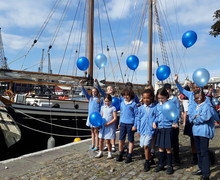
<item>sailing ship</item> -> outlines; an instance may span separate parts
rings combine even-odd
[[[55,138],[56,146],[71,142],[72,142],[75,137],[86,138],[90,137],[90,129],[86,125],[86,121],[88,113],[88,102],[74,97],[71,99],[60,100],[62,99],[54,99],[52,93],[43,97],[37,95],[33,96],[29,96],[22,94],[16,94],[13,102],[1,97],[1,101],[6,105],[7,112],[5,111],[15,121],[14,126],[19,127],[21,136],[14,145],[9,147],[6,153],[2,153],[1,160],[9,157],[13,157],[47,148],[48,140],[52,135]],[[78,82],[80,80],[86,80],[89,86],[93,85],[93,32],[94,4],[94,0],[90,0],[88,11],[89,23],[88,40],[89,38],[87,57],[91,60],[88,72],[88,77],[72,76],[48,73],[13,70],[6,68],[0,69],[1,78],[0,82],[6,82],[11,84],[29,84],[41,86],[48,86],[52,87],[59,86],[64,86],[73,88]],[[8,122],[5,118],[2,122],[3,125]],[[113,82],[108,82],[109,86],[111,84],[116,84]],[[123,83],[121,83],[122,87]]]
[[[43,97],[35,95],[36,96],[29,96],[17,94],[14,102],[7,100],[2,97],[0,99],[6,106],[7,111],[14,120],[20,129],[21,133],[21,139],[15,144],[8,149],[15,156],[44,149],[47,147],[48,140],[52,135],[56,141],[56,146],[67,143],[72,142],[75,137],[87,138],[90,137],[90,131],[86,125],[86,121],[88,113],[88,102],[85,100],[80,100],[76,98],[62,100],[60,99],[54,99],[53,94],[46,95]],[[87,1],[79,1],[77,7],[83,4],[88,5],[87,8],[83,8],[88,11],[87,18],[87,31],[86,46],[87,54],[85,55],[90,61],[90,65],[88,70],[84,76],[60,75],[60,73],[52,74],[50,69],[48,73],[4,69],[0,69],[0,82],[5,82],[21,84],[33,84],[39,86],[49,86],[47,87],[64,86],[72,88],[76,86],[80,80],[84,80],[87,86],[89,87],[93,86],[94,76],[93,70],[94,48],[94,0]],[[153,0],[144,0],[140,6],[142,7],[142,15],[136,23],[139,23],[139,28],[137,31],[137,42],[132,48],[131,52],[126,52],[127,54],[138,54],[141,39],[145,22],[146,12],[148,12],[148,47],[148,83],[153,85],[153,76],[154,78],[152,60],[152,18]],[[107,81],[106,78],[101,82],[106,86],[111,85],[117,87],[117,91],[125,87],[125,78],[129,81],[133,82],[138,79],[134,79],[136,71],[130,71],[127,67],[123,72],[120,63],[120,58],[116,49],[115,43],[112,30],[110,33],[113,40],[113,49],[115,49],[115,56],[119,69],[118,71],[121,76],[122,81],[118,82],[114,76],[112,81]],[[163,64],[169,65],[161,33],[160,41],[165,59],[164,59]],[[133,83],[135,93],[141,93],[146,84],[139,84]],[[48,64],[50,64],[50,54],[49,52],[53,45],[50,45],[48,49]],[[108,22],[109,22],[105,1],[103,1],[104,7],[106,11]],[[109,53],[109,46],[107,45],[106,53]],[[125,52],[121,53],[121,59],[123,59]],[[111,73],[114,74],[114,68],[111,63],[112,70]],[[31,49],[37,41],[35,39]],[[58,1],[57,0],[54,6],[57,6]],[[77,56],[79,50],[76,50]],[[104,68],[104,77],[106,72]],[[159,20],[157,21],[160,28]],[[156,7],[156,3],[154,3],[155,9]],[[154,13],[157,13],[156,8]],[[41,65],[43,64],[41,60]]]

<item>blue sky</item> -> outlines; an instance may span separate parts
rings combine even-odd
[[[213,23],[213,14],[220,6],[220,2],[215,0],[199,0],[186,0],[182,1],[178,0],[158,0],[158,9],[161,27],[164,37],[164,42],[169,59],[172,75],[177,72],[180,76],[181,81],[187,76],[192,80],[192,74],[196,68],[206,68],[210,73],[211,77],[220,76],[219,68],[220,64],[219,37],[215,38],[209,35],[210,27]],[[147,40],[147,14],[144,22],[142,38],[138,39],[137,35],[139,28],[139,19],[146,1],[138,0],[105,0],[116,47],[114,45],[107,19],[104,5],[102,0],[99,0],[99,8],[102,37],[101,39],[98,22],[98,7],[96,2],[95,7],[95,35],[94,56],[102,52],[101,40],[103,44],[103,53],[107,56],[108,60],[106,70],[106,80],[122,81],[117,62],[116,49],[122,69],[124,81],[131,81],[135,83],[146,83],[148,78],[147,67],[147,48],[148,43]],[[52,1],[46,0],[31,1],[29,0],[8,0],[7,2],[2,0],[0,3],[0,26],[2,29],[2,35],[5,54],[8,59],[10,69],[33,71],[37,71],[42,54],[42,48],[46,52],[56,28],[64,7],[67,0],[63,1],[59,8],[54,14],[44,32],[32,50],[27,54],[28,51],[33,41],[46,19],[53,5]],[[63,54],[76,9],[79,0],[73,0],[65,16],[64,20],[50,53],[51,55],[52,69],[54,73],[58,73],[62,59],[63,63],[61,70],[61,74],[76,75],[76,69],[75,62],[78,56],[85,56],[85,26],[81,30],[84,11],[84,0],[81,0],[79,11],[76,16],[70,43],[65,57],[63,58]],[[198,37],[197,42],[190,48],[184,48],[181,41],[182,36],[187,30],[192,30],[196,32]],[[159,50],[160,46],[156,30],[154,28],[154,44],[153,48],[154,52],[153,63],[155,72],[156,66],[156,58],[161,66],[163,63]],[[132,54],[138,55],[140,63],[133,76],[133,71],[129,70],[126,65],[126,58]],[[103,69],[98,69],[94,64],[94,77],[100,80],[104,78]],[[47,72],[47,58],[45,59],[43,72]],[[83,75],[84,72],[77,71],[77,75]],[[107,44],[110,49],[109,54],[106,50]],[[79,46],[81,36],[81,47],[79,52]],[[78,50],[78,55],[74,52]],[[139,45],[138,49],[134,48]],[[158,79],[152,78],[156,81]]]

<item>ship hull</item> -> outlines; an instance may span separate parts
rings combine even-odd
[[[79,137],[83,139],[89,138],[91,134],[89,127],[86,126],[86,122],[88,114],[88,111],[84,109],[58,108],[43,107],[26,105],[18,104],[11,104],[10,106],[6,106],[7,111],[11,116],[14,120],[18,126],[21,132],[21,139],[16,143],[7,149],[7,155],[4,156],[8,158],[18,157],[25,154],[42,150],[47,148],[48,144],[48,140],[52,135],[55,140],[55,146],[59,146],[65,144],[73,142],[75,137]]]

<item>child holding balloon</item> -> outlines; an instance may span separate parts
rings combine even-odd
[[[97,85],[97,88],[102,96],[105,97],[109,94],[110,95],[115,98],[112,99],[112,103],[114,107],[114,105],[115,100],[117,100],[115,96],[115,88],[112,86],[107,86],[106,91],[106,92],[101,89],[103,88],[101,88],[97,79],[94,79],[94,81]],[[114,139],[111,139],[112,149],[113,152],[117,151],[116,150],[116,145],[115,147],[116,141],[115,137]],[[106,144],[103,149],[104,151],[108,150],[108,145]],[[120,108],[120,103],[118,103],[118,105],[116,109],[118,111]],[[119,123],[114,123],[117,124]],[[116,126],[117,128],[117,125]]]
[[[128,145],[129,149],[128,153],[127,158],[124,163],[128,163],[132,162],[132,156],[134,145],[134,134],[136,130],[137,126],[138,110],[138,108],[134,100],[135,95],[131,88],[127,88],[122,91],[122,96],[123,96],[120,107],[120,113],[119,132],[120,130],[119,139],[119,154],[117,158],[116,157],[116,161],[123,161],[124,144],[125,144],[126,135],[128,135]]]
[[[145,161],[144,166],[144,171],[146,172],[150,170],[150,166],[151,162],[150,163],[151,157],[151,151],[150,153],[151,147],[150,149],[151,146],[155,131],[152,126],[154,121],[156,117],[156,106],[154,102],[154,92],[150,89],[146,89],[142,94],[142,102],[143,104],[139,109],[137,125],[137,132],[140,133],[140,146],[143,147],[144,147]]]
[[[99,158],[103,156],[103,145],[105,139],[108,147],[108,159],[112,158],[112,145],[110,141],[111,139],[115,139],[116,135],[116,127],[115,123],[117,120],[117,116],[116,109],[113,105],[112,107],[112,99],[111,95],[107,94],[104,100],[105,104],[105,105],[101,107],[101,114],[105,122],[104,122],[103,126],[100,130],[99,135],[99,141],[100,139],[99,146],[99,153],[94,157]]]
[[[153,128],[158,128],[156,144],[159,148],[159,165],[155,168],[155,172],[160,172],[158,171],[164,170],[164,166],[165,164],[164,159],[165,161],[164,155],[165,157],[165,150],[167,154],[167,164],[168,162],[167,174],[171,174],[173,173],[172,160],[172,147],[173,147],[172,143],[173,135],[173,131],[172,127],[177,127],[177,123],[176,118],[177,120],[178,112],[176,115],[175,120],[168,119],[165,115],[162,108],[164,103],[167,102],[174,103],[169,100],[168,102],[169,94],[165,88],[160,88],[162,89],[158,89],[157,94],[156,96],[158,100],[157,109],[157,113],[155,121],[153,123]]]
[[[179,116],[178,116],[176,121],[177,121],[178,126],[174,128],[173,129],[173,154],[175,163],[179,164],[180,163],[179,152],[179,123],[178,125],[179,120]],[[173,96],[173,92],[171,88],[171,84],[167,83],[166,84],[165,82],[164,87],[167,91],[169,95],[169,96],[168,100],[172,101],[177,107],[178,110],[180,110],[180,103],[177,97]]]
[[[94,112],[100,112],[100,111],[102,104],[103,103],[101,98],[100,97],[99,91],[95,88],[93,86],[92,91],[90,96],[86,90],[83,85],[83,81],[81,79],[80,84],[82,86],[82,90],[87,99],[88,99],[89,103],[88,112],[88,116],[87,120],[86,125],[91,128],[92,144],[90,148],[91,149],[95,151],[97,151],[99,146],[98,133],[98,127],[93,126],[90,122],[89,119],[89,115]]]

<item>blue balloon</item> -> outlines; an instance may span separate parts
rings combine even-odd
[[[104,122],[103,123],[103,119],[100,113],[98,112],[94,112],[90,114],[89,119],[90,122],[93,126],[98,127],[102,126]]]
[[[89,60],[85,57],[80,57],[79,59],[78,57],[77,64],[78,69],[81,69],[79,70],[84,71],[88,69],[89,65]]]
[[[219,103],[218,99],[213,97],[212,100],[212,104],[215,106],[219,104]]]
[[[165,102],[162,106],[162,113],[167,119],[172,120],[176,120],[179,114],[178,108],[177,108],[176,104],[171,101],[169,101]]]
[[[127,66],[132,70],[134,70],[138,67],[139,63],[139,61],[138,57],[134,55],[130,55],[127,59],[126,62]]]
[[[169,67],[165,65],[162,65],[158,67],[156,73],[157,78],[161,81],[167,79],[169,76],[171,72],[170,68]]]
[[[195,84],[200,87],[205,87],[203,86],[207,85],[208,82],[210,78],[210,75],[208,71],[204,68],[200,68],[196,70],[195,70],[192,77]]]
[[[105,66],[107,62],[107,57],[103,54],[98,54],[95,59],[95,63],[98,68],[100,69],[104,67],[105,67]]]
[[[118,112],[120,109],[120,99],[116,97],[112,97],[112,104],[116,109]]]
[[[194,45],[197,40],[197,34],[193,31],[190,30],[190,31],[185,32],[182,37],[182,44],[185,45],[183,46],[187,48],[192,46],[193,45]]]

